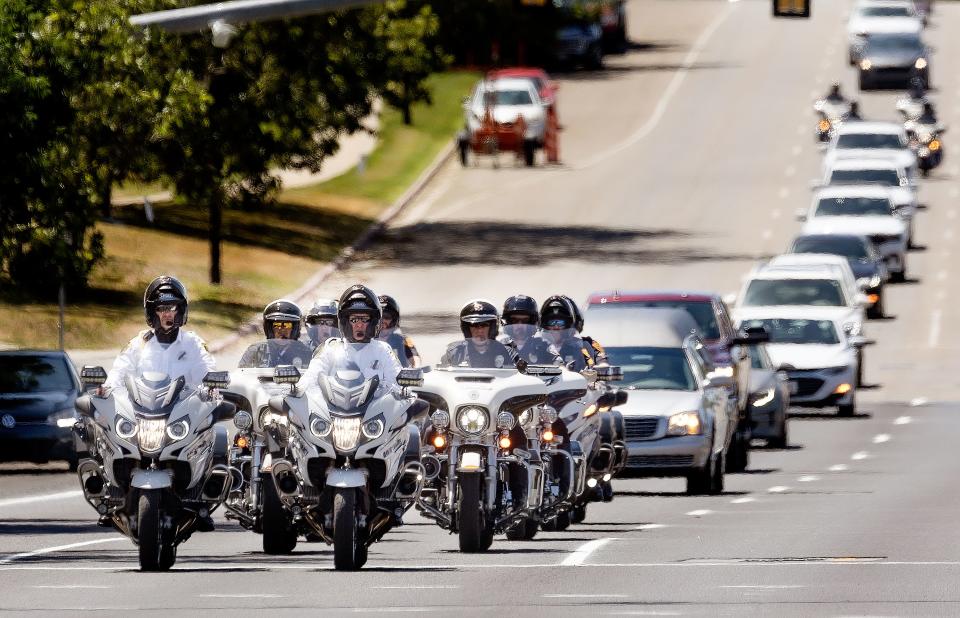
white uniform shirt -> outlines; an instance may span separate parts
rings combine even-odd
[[[365,379],[370,379],[375,375],[379,377],[380,388],[400,389],[395,379],[402,368],[391,346],[383,341],[375,340],[365,344],[346,343],[343,339],[331,339],[326,342],[321,352],[312,359],[307,370],[298,382],[298,388],[303,389],[318,387],[318,376],[329,374],[333,367],[352,363],[362,372]]]
[[[207,350],[205,342],[194,333],[180,329],[177,338],[165,348],[158,340],[152,330],[144,330],[131,340],[114,362],[105,385],[112,389],[125,389],[124,380],[127,375],[136,376],[143,372],[148,371],[167,374],[172,380],[184,375],[187,386],[195,388],[201,385],[203,377],[216,366],[214,359]]]

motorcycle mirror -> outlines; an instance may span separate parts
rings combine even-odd
[[[78,414],[83,417],[93,418],[94,414],[94,407],[90,394],[85,394],[78,397],[75,401],[75,408]]]
[[[225,371],[215,371],[211,372],[208,372],[204,377],[202,381],[203,386],[210,388],[226,388],[230,382],[229,372]]]
[[[80,376],[81,382],[85,388],[99,387],[104,384],[107,378],[107,374],[102,366],[93,366],[87,365],[82,368]]]
[[[276,414],[284,418],[288,417],[290,409],[285,397],[281,395],[275,395],[270,398],[268,404],[271,411]]]
[[[275,368],[274,375],[274,382],[280,384],[294,384],[298,382],[301,376],[299,370],[294,365],[279,365]]]
[[[597,374],[597,380],[608,382],[611,381],[619,381],[623,380],[623,372],[621,366],[611,365],[601,365],[594,368]]]
[[[419,368],[404,368],[398,374],[396,380],[398,385],[405,387],[422,387],[424,382],[423,373]]]
[[[797,221],[803,222],[807,220],[807,214],[805,209],[797,209],[795,213],[795,217]]]

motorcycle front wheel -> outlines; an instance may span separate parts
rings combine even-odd
[[[484,538],[485,525],[481,503],[481,488],[482,476],[478,474],[465,474],[460,477],[459,484],[458,516],[459,522],[459,547],[462,552],[473,553],[485,550],[489,547]]]
[[[162,528],[160,514],[161,490],[156,489],[142,490],[138,501],[137,528],[140,567],[142,571],[155,571],[169,569],[172,563],[167,552],[167,556],[162,556],[163,552]]]
[[[334,565],[336,570],[357,570],[362,564],[360,558],[365,558],[365,551],[361,551],[357,527],[356,502],[356,490],[352,488],[339,488],[334,496],[333,505],[334,537]]]

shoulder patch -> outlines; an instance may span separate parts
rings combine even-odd
[[[141,332],[140,337],[143,342],[147,342],[151,340],[155,335],[153,330],[148,329]]]

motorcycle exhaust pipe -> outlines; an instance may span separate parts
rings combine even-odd
[[[425,469],[421,462],[414,461],[408,463],[401,474],[394,491],[396,499],[411,499],[416,500],[421,490],[425,476]]]
[[[229,468],[231,483],[230,488],[230,492],[237,492],[241,491],[245,480],[242,471],[238,468],[234,466],[230,466]]]
[[[442,465],[439,459],[433,455],[425,455],[421,457],[421,464],[423,468],[423,476],[425,481],[432,481],[438,477],[442,469]]]
[[[299,492],[299,484],[291,464],[284,460],[277,459],[272,462],[272,472],[277,490],[281,495],[288,496],[296,496]]]

